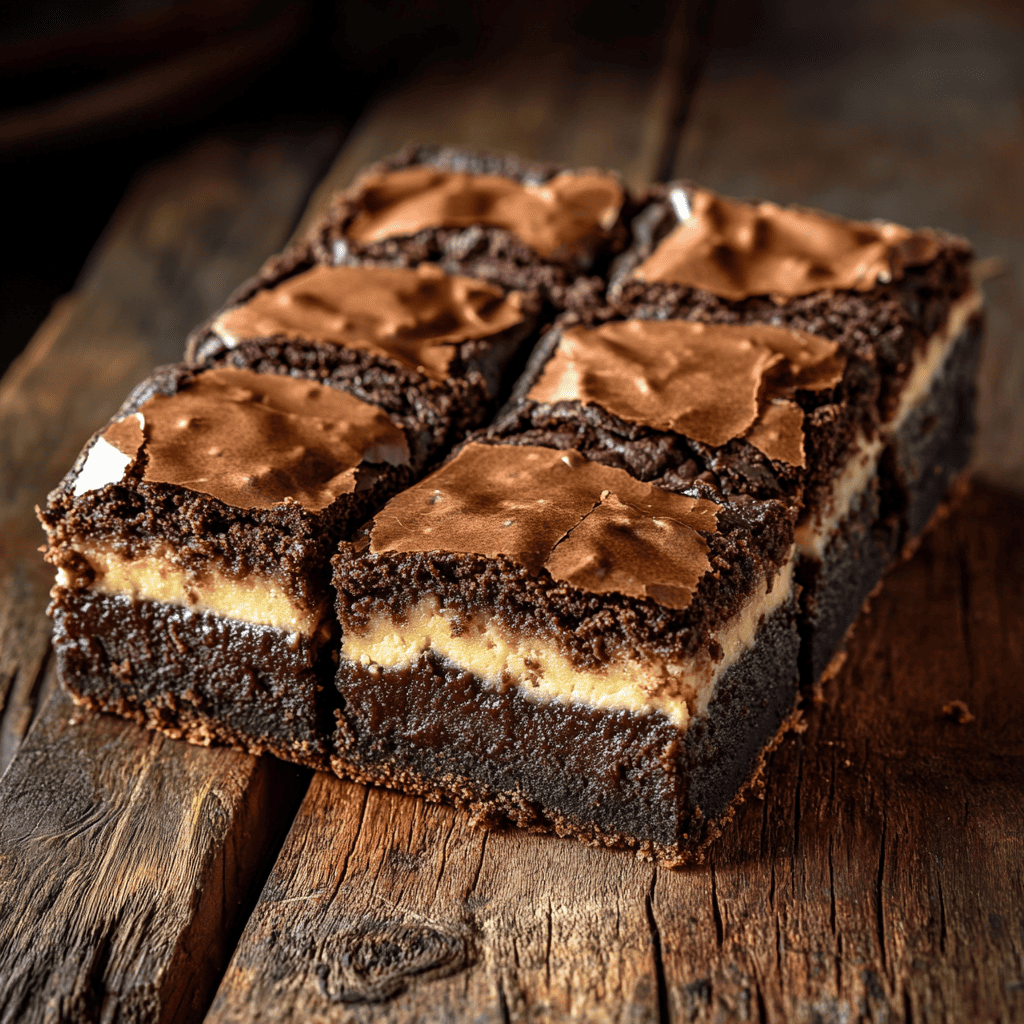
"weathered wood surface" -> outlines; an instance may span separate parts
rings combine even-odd
[[[268,869],[291,808],[295,807],[307,781],[305,773],[265,758],[177,743],[106,716],[83,713],[63,691],[57,691],[0,783],[0,957],[3,984],[0,994],[0,1020],[106,1020],[183,1021],[199,1019],[207,1006],[245,915],[252,883]]]
[[[123,204],[74,296],[64,301],[0,384],[0,736],[11,762],[0,789],[0,1020],[187,1020],[202,1015],[242,921],[250,887],[260,882],[309,776],[281,763],[166,741],[125,722],[81,713],[58,691],[40,711],[38,699],[53,692],[52,665],[47,665],[49,625],[43,614],[51,577],[37,550],[42,538],[32,510],[66,470],[89,434],[115,410],[127,392],[155,364],[180,358],[185,333],[286,238],[336,142],[326,137],[248,147],[213,142],[142,177]],[[14,752],[34,716],[30,737]]]
[[[980,485],[891,577],[854,634],[846,664],[807,713],[808,730],[781,746],[768,765],[765,800],[747,803],[704,867],[668,872],[621,853],[511,832],[480,833],[452,809],[316,775],[239,942],[208,1015],[209,1020],[795,1020],[1012,1020],[1024,1017],[1024,888],[1021,826],[1024,797],[1024,541],[1024,500]],[[0,1021],[32,1016],[188,1019],[204,1006],[182,983],[207,952],[214,965],[233,942],[230,892],[242,895],[257,850],[275,847],[257,807],[287,821],[289,786],[272,788],[281,769],[218,751],[191,750],[105,718],[81,722],[58,693],[0,783],[0,812],[15,824],[0,824],[0,899],[18,900],[9,914],[0,903]],[[828,49],[834,26],[786,1],[782,27],[762,37],[770,52],[719,50],[675,166],[724,190],[946,225],[974,236],[984,254],[1012,254],[1010,191],[1019,168],[1019,123],[1007,116],[1014,10],[1000,14],[1003,34],[981,32],[995,5],[916,3],[893,25],[883,4],[864,9],[889,31],[860,39],[852,16],[843,16],[844,47]],[[653,174],[670,132],[672,75],[618,82],[541,64],[529,71],[422,84],[370,112],[330,174],[330,187],[345,185],[357,166],[417,137],[518,150],[534,156],[624,167],[634,181]],[[962,141],[988,153],[986,186],[968,175],[969,156],[928,180],[920,148],[930,129],[907,130],[916,107],[884,77],[910,52],[910,90],[947,80],[951,56],[964,38],[974,40],[978,74],[990,90],[958,122]],[[1020,351],[998,339],[990,353],[982,410],[987,440],[1002,423],[1004,450],[983,462],[990,476],[1013,481],[1022,423],[995,378],[1018,372]],[[2,650],[7,691],[46,692],[42,658],[19,660],[28,614],[9,618]],[[991,286],[996,339],[1020,334],[1019,283],[1004,277]],[[903,108],[905,121],[889,132],[853,101]],[[196,242],[184,262],[170,226],[164,259],[199,268],[211,256]],[[40,344],[15,372],[62,374]],[[0,402],[35,402],[36,387],[6,389]],[[63,372],[74,375],[87,355],[63,348]],[[36,423],[32,404],[9,413],[11,424]],[[44,470],[60,476],[82,438]],[[20,466],[52,442],[29,437]],[[205,312],[246,272],[231,270]],[[776,76],[743,77],[758,60]],[[194,984],[199,989],[217,978],[212,965]],[[924,199],[922,180],[948,198]],[[110,385],[113,405],[132,381]],[[651,106],[661,127],[639,124]],[[3,523],[13,539],[19,521],[13,512]],[[92,786],[95,808],[75,796]],[[143,914],[161,923],[157,943]],[[816,54],[820,87],[806,64]],[[148,224],[157,202],[138,213]]]
[[[353,128],[338,159],[316,191],[297,233],[304,231],[326,208],[333,193],[348,186],[361,168],[414,142],[433,142],[517,154],[524,157],[581,167],[592,166],[619,169],[630,186],[641,188],[658,176],[677,146],[681,123],[706,45],[707,4],[688,0],[669,0],[661,38],[651,38],[642,49],[644,60],[634,57],[623,65],[586,64],[571,47],[553,40],[552,24],[561,13],[558,5],[533,4],[527,13],[536,17],[519,46],[495,60],[461,67],[446,65],[375,101]]]
[[[988,328],[980,382],[977,470],[990,479],[1024,489],[1024,207],[1024,5],[996,0],[855,0],[837,5],[807,0],[776,0],[759,6],[751,0],[724,0],[716,6],[716,25],[722,38],[706,67],[677,156],[674,172],[729,194],[800,203],[859,218],[885,217],[913,225],[934,225],[962,234],[973,242],[980,257],[1000,260],[1003,272],[987,284]]]

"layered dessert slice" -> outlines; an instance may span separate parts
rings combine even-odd
[[[327,218],[312,232],[309,243],[317,259],[332,264],[379,262],[395,266],[414,266],[425,261],[439,262],[449,273],[462,273],[523,291],[539,291],[561,306],[579,276],[603,272],[610,257],[624,248],[628,238],[627,220],[634,209],[618,175],[602,171],[569,169],[524,161],[514,156],[500,156],[435,146],[415,146],[366,170],[348,191],[338,195]]]
[[[798,691],[796,601],[792,576],[793,518],[786,502],[749,499],[717,503],[681,486],[660,488],[573,450],[492,440],[467,442],[441,469],[390,501],[358,540],[343,546],[334,563],[342,641],[336,683],[341,700],[334,767],[339,774],[459,803],[484,820],[496,818],[601,844],[630,846],[677,862],[698,856],[758,774],[764,753],[793,720]]]
[[[803,486],[803,518],[797,533],[806,636],[805,675],[810,682],[819,678],[896,551],[921,532],[951,481],[966,465],[973,428],[974,381],[981,333],[981,292],[972,280],[972,251],[965,241],[934,230],[911,230],[892,223],[847,221],[811,210],[728,199],[683,182],[657,189],[633,223],[634,242],[612,268],[608,299],[622,316],[686,319],[716,324],[768,324],[798,329],[837,342],[847,362],[843,377],[832,392],[799,400],[811,423],[810,442],[830,450],[812,454]]]

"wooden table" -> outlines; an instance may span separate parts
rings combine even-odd
[[[251,147],[212,140],[136,181],[74,292],[59,305],[0,384],[0,770],[0,998],[0,1021],[415,1021],[1010,1020],[1024,1017],[1024,498],[1024,291],[1024,135],[1019,104],[1024,73],[1024,26],[1017,6],[988,0],[858,0],[841,6],[779,0],[747,36],[750,4],[718,3],[716,36],[698,89],[705,5],[684,5],[665,28],[660,65],[581,67],[545,43],[500,65],[432,75],[376,103],[349,135],[307,209],[307,219],[359,165],[416,138],[513,149],[530,156],[622,167],[635,185],[664,173],[691,175],[721,190],[953,228],[1005,268],[988,286],[990,330],[982,372],[976,482],[966,499],[930,532],[913,558],[897,566],[854,630],[843,667],[805,711],[806,730],[771,756],[763,799],[750,799],[703,867],[678,871],[554,838],[473,830],[462,812],[223,749],[194,748],[76,708],[55,685],[44,609],[50,580],[31,507],[60,479],[84,441],[155,362],[177,359],[185,333],[288,236],[339,142],[336,136],[277,138]]]

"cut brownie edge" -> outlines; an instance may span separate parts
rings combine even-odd
[[[983,331],[983,316],[973,310],[962,331],[955,335],[935,366],[927,386],[895,425],[891,435],[891,464],[888,468],[903,525],[901,544],[911,540],[922,532],[952,482],[969,461],[975,428],[976,381]]]
[[[796,663],[795,601],[789,600],[759,629],[758,640],[722,676],[706,711],[681,730],[659,712],[637,714],[619,709],[602,709],[564,700],[532,701],[514,684],[499,689],[429,651],[405,668],[351,674],[350,698],[339,713],[338,752],[331,764],[338,775],[456,803],[483,820],[505,820],[531,830],[573,836],[590,844],[625,847],[677,863],[696,858],[757,779],[767,751],[794,724],[799,691]]]
[[[896,553],[914,541],[934,515],[949,487],[968,463],[974,427],[973,408],[982,326],[976,295],[957,302],[948,329],[935,335],[910,372],[914,387],[903,410],[871,443],[862,440],[858,456],[850,461],[837,479],[831,497],[797,527],[796,538],[801,557],[798,572],[804,605],[802,666],[805,685],[813,685],[825,670],[857,618],[864,603],[885,575]]]
[[[127,716],[170,735],[202,742],[225,742],[255,754],[270,751],[289,760],[326,768],[334,701],[332,686],[323,684],[334,668],[329,648],[318,639],[308,640],[289,632],[160,603],[56,587],[52,607],[59,678],[73,696],[95,708]]]

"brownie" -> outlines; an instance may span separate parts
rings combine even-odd
[[[636,209],[619,176],[614,172],[570,169],[521,159],[515,156],[489,154],[448,147],[417,145],[366,169],[349,190],[336,196],[328,215],[309,235],[315,258],[335,264],[377,262],[392,266],[414,266],[424,261],[439,262],[447,272],[465,274],[510,288],[541,293],[558,307],[596,292],[610,259],[624,248],[629,238],[627,222]]]
[[[260,373],[248,368],[179,366],[161,368],[133,393],[111,423],[95,435],[40,514],[51,543],[46,557],[60,569],[52,607],[61,675],[71,692],[116,706],[136,700],[141,710],[147,701],[173,699],[209,711],[231,672],[267,705],[264,728],[251,738],[253,749],[273,739],[291,744],[304,757],[325,750],[317,703],[333,632],[328,563],[337,543],[396,491],[420,475],[433,451],[425,446],[416,409],[394,413],[338,387],[286,373]],[[103,696],[104,664],[111,689]],[[129,598],[131,615],[119,607]]]
[[[697,860],[759,778],[766,754],[798,720],[801,695],[825,673],[859,610],[896,556],[921,533],[969,458],[982,321],[969,244],[940,231],[844,220],[811,210],[727,199],[686,182],[656,187],[636,205],[613,175],[423,145],[368,169],[304,241],[271,260],[187,341],[187,363],[157,370],[93,439],[40,513],[58,575],[52,603],[59,674],[77,700],[196,742],[224,742],[465,806],[482,822],[503,821],[682,862]],[[508,386],[549,314],[553,321]]]
[[[222,310],[190,335],[185,357],[194,362],[295,374],[331,383],[400,417],[416,418],[425,449],[439,452],[489,415],[499,394],[507,367],[536,329],[541,307],[537,294],[512,291],[471,278],[446,274],[434,263],[411,268],[336,267],[314,262],[302,246],[270,260],[258,275],[239,289]]]
[[[468,441],[441,469],[389,502],[359,539],[343,545],[334,562],[342,640],[337,676],[339,698],[336,772],[454,800],[483,815],[610,845],[630,846],[674,861],[697,858],[756,774],[765,751],[793,720],[798,690],[796,600],[792,577],[793,515],[783,501],[717,502],[642,482],[628,472],[562,449],[493,439]]]
[[[807,421],[808,463],[790,490],[804,508],[796,536],[803,560],[797,574],[802,586],[805,682],[816,681],[897,551],[922,531],[950,482],[966,466],[973,429],[973,384],[980,332],[980,293],[972,278],[973,253],[967,242],[938,230],[913,230],[883,222],[853,222],[806,209],[727,199],[688,182],[655,187],[632,225],[634,241],[611,268],[606,308],[596,315],[689,320],[712,324],[768,324],[795,329],[835,342],[846,365],[836,387],[796,395]],[[718,457],[716,475],[728,474],[727,454]]]

